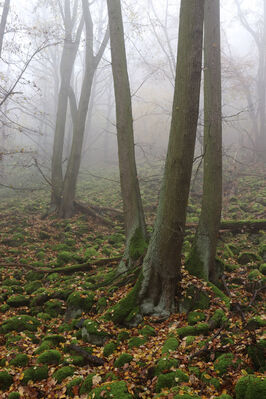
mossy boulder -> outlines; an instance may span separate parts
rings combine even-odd
[[[148,325],[146,325],[141,329],[140,329],[139,333],[145,337],[155,336],[156,335],[156,331],[155,330],[152,326]]]
[[[128,393],[127,384],[123,381],[116,381],[106,384],[105,384],[100,387],[93,389],[88,396],[88,399],[99,399],[103,398],[110,399],[130,399],[134,397],[132,395]]]
[[[258,281],[264,278],[263,274],[258,270],[256,269],[254,270],[252,270],[248,275],[248,280],[251,281]]]
[[[227,394],[223,394],[221,395],[216,399],[233,399],[232,396],[231,396]]]
[[[114,342],[110,342],[108,343],[104,346],[103,356],[104,355],[106,357],[111,356],[109,355],[113,354],[117,347],[117,344]]]
[[[83,324],[81,332],[83,340],[90,343],[95,345],[102,346],[108,339],[110,337],[108,333],[100,329],[100,324],[95,321],[88,319],[83,323]]]
[[[120,368],[124,366],[126,364],[131,362],[133,358],[133,356],[129,354],[125,353],[123,353],[115,360],[114,365],[115,367]]]
[[[219,328],[219,327],[228,325],[228,320],[223,310],[221,309],[217,309],[214,313],[209,322],[209,325],[211,329]]]
[[[235,362],[234,359],[234,355],[231,353],[227,353],[223,354],[216,359],[214,363],[214,368],[219,375],[221,375],[221,376],[227,373],[230,368],[237,368],[239,362]]]
[[[24,367],[28,365],[29,361],[29,359],[27,355],[25,354],[18,354],[15,358],[10,361],[10,365],[12,366],[19,367]]]
[[[165,342],[162,348],[162,354],[166,354],[176,350],[177,349],[179,345],[179,341],[175,338],[173,337],[169,337]]]
[[[187,336],[195,336],[203,334],[207,334],[209,330],[209,325],[206,323],[199,323],[194,326],[190,326],[178,328],[176,332],[177,332],[177,335],[181,338],[183,338]]]
[[[48,341],[52,343],[52,345],[57,346],[61,343],[63,343],[67,340],[66,339],[64,336],[57,334],[51,334],[53,335],[48,335],[43,338],[43,342],[47,342]]]
[[[238,259],[238,263],[242,265],[245,265],[252,262],[256,262],[260,260],[260,258],[257,254],[250,252],[243,252],[239,255]]]
[[[32,281],[25,285],[24,289],[27,294],[31,294],[41,287],[42,285],[40,281]]]
[[[30,331],[36,331],[40,323],[36,318],[26,315],[22,315],[18,316],[14,316],[8,319],[2,323],[0,328],[0,332],[5,334],[12,331],[16,331],[19,332],[27,330]]]
[[[161,374],[171,370],[171,369],[178,368],[179,364],[179,362],[177,359],[165,357],[160,359],[159,359],[156,364],[154,374],[155,376],[159,376]]]
[[[185,295],[181,301],[180,302],[179,308],[180,312],[187,312],[199,309],[201,310],[208,309],[210,304],[210,300],[209,296],[207,292],[204,292],[193,285],[190,285],[187,289]]]
[[[66,315],[67,319],[71,319],[76,318],[82,314],[84,312],[89,312],[91,309],[94,303],[94,294],[90,292],[84,291],[79,291],[71,293],[67,299],[67,311]]]
[[[55,299],[51,299],[44,304],[44,309],[45,313],[49,314],[50,316],[55,318],[56,317],[60,314],[62,314],[64,313],[63,304],[60,300]]]
[[[57,263],[58,266],[62,266],[69,263],[74,259],[75,255],[73,252],[63,250],[63,251],[58,252],[57,259],[56,263]]]
[[[123,342],[128,339],[129,339],[130,336],[128,332],[124,330],[122,331],[120,331],[117,337],[118,342]]]
[[[26,385],[29,381],[38,382],[36,381],[41,381],[48,378],[48,368],[47,366],[43,366],[37,367],[36,365],[35,367],[31,367],[27,369],[24,371],[24,375],[22,380],[22,384]]]
[[[261,339],[256,345],[252,345],[248,346],[247,351],[248,355],[252,362],[254,369],[263,373],[266,369],[266,362],[265,355],[266,341],[265,339]]]
[[[76,390],[78,391],[81,384],[82,384],[83,380],[82,378],[75,378],[67,384],[66,389],[67,387],[66,393],[68,396],[73,397],[77,394],[73,391]]]
[[[266,276],[266,263],[264,263],[260,265],[259,271],[265,276]]]
[[[59,384],[66,378],[70,376],[74,376],[73,375],[75,371],[75,368],[70,366],[65,366],[61,368],[54,372],[53,377]]]
[[[256,316],[254,317],[249,319],[247,323],[247,329],[251,331],[254,330],[261,328],[265,328],[266,324],[266,320],[262,319],[260,316]]]
[[[15,307],[15,308],[23,306],[28,306],[30,302],[30,301],[29,297],[22,295],[13,295],[7,300],[7,304],[11,307]]]
[[[41,280],[42,274],[36,271],[29,271],[25,276],[25,280],[28,281],[32,281]]]
[[[59,351],[50,349],[52,350],[46,350],[38,357],[37,362],[42,364],[53,365],[57,365],[60,363],[61,359],[61,354]]]
[[[178,385],[178,383],[187,382],[189,381],[189,378],[187,374],[180,370],[177,370],[172,372],[164,374],[160,374],[157,381],[156,388],[155,387],[156,392],[160,392],[163,388],[171,388],[176,385]]]
[[[8,390],[13,383],[13,378],[8,372],[4,371],[0,371],[0,391],[4,391]]]
[[[265,399],[266,395],[266,378],[256,377],[258,376],[253,375],[249,375],[247,376],[241,377],[238,381],[235,388],[236,398],[237,399]]]
[[[20,399],[21,397],[19,393],[20,392],[12,392],[8,395],[8,399]]]
[[[90,392],[92,388],[93,384],[93,378],[95,374],[89,374],[84,380],[80,388],[79,393],[81,395],[83,395]]]
[[[132,337],[128,342],[128,344],[129,348],[138,347],[139,347],[145,344],[146,340],[147,342],[146,338],[138,337]]]
[[[206,318],[206,317],[205,313],[198,311],[192,311],[194,312],[189,312],[187,317],[188,323],[189,325],[193,325],[197,324],[197,323],[205,320]]]

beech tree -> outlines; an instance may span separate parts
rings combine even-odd
[[[133,308],[140,304],[140,313],[157,315],[165,317],[175,310],[175,297],[177,293],[181,262],[181,253],[185,228],[186,214],[193,160],[199,109],[200,86],[201,78],[204,0],[182,0],[181,5],[175,86],[169,142],[168,149],[155,225],[143,263],[141,274],[134,288],[129,295],[117,304],[113,313],[113,320],[117,322],[130,321],[134,316]]]
[[[221,103],[221,61],[220,38],[220,0],[205,0],[204,21],[204,165],[203,194],[200,218],[192,248],[187,264],[190,273],[206,280],[211,279],[214,283],[217,278],[215,263],[216,249],[218,234],[220,223],[222,203],[222,126]]]
[[[112,67],[116,105],[116,119],[118,150],[121,189],[122,195],[126,233],[126,247],[124,256],[119,268],[119,271],[130,268],[136,259],[143,254],[146,244],[146,230],[142,203],[139,186],[135,157],[135,151],[132,110],[130,86],[127,69],[127,64],[121,6],[120,0],[107,0],[109,19],[111,49]]]
[[[5,31],[7,20],[8,15],[10,7],[10,0],[5,0],[3,8],[3,10],[0,25],[0,57],[1,59],[2,52],[3,42]]]

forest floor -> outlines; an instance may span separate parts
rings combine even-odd
[[[41,193],[6,198],[1,201],[0,210],[0,282],[0,398],[46,398],[103,398],[126,399],[132,398],[209,399],[215,397],[245,399],[265,399],[265,380],[260,379],[266,367],[263,352],[265,348],[265,290],[266,256],[265,231],[249,231],[244,229],[239,233],[220,231],[218,251],[220,262],[225,268],[219,291],[203,281],[191,276],[182,268],[182,297],[190,301],[190,312],[173,314],[169,319],[162,321],[146,317],[138,327],[130,328],[115,325],[111,320],[112,308],[133,287],[136,275],[115,278],[115,269],[123,253],[124,235],[120,212],[121,204],[118,182],[90,176],[84,180],[79,190],[79,199],[85,203],[89,202],[100,207],[109,207],[99,216],[110,221],[103,226],[100,219],[81,214],[67,220],[60,220],[53,217],[42,219],[49,198]],[[265,178],[260,169],[248,176],[242,172],[232,179],[225,178],[225,193],[223,220],[259,220],[265,218],[266,195]],[[148,223],[152,223],[156,207],[158,187],[158,178],[142,180],[142,192]],[[196,223],[200,212],[199,196],[194,188],[188,208],[188,223]],[[194,230],[187,229],[184,245],[184,259],[189,252]],[[196,291],[199,297],[192,298]],[[77,270],[70,269],[74,264]]]

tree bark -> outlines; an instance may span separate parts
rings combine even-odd
[[[222,201],[222,126],[221,103],[221,66],[220,43],[220,0],[205,0],[204,21],[204,119],[204,166],[203,193],[201,213],[197,230],[187,266],[190,273],[198,277],[215,282],[216,278],[215,267],[216,248],[221,215]]]
[[[175,310],[175,297],[178,287],[178,281],[180,277],[181,255],[185,227],[186,215],[194,152],[198,117],[201,75],[204,0],[182,0],[181,4],[177,62],[175,88],[170,135],[167,156],[154,231],[150,241],[147,253],[143,263],[141,288],[139,294],[142,314],[155,314],[166,316]]]
[[[137,170],[135,158],[135,150],[133,124],[132,108],[130,86],[127,68],[127,64],[122,15],[120,0],[107,0],[109,19],[110,37],[111,47],[112,67],[116,105],[116,119],[118,150],[121,189],[123,204],[126,233],[126,247],[124,257],[119,267],[119,271],[130,268],[134,263],[143,253],[146,248],[146,229],[144,215],[137,174]]]
[[[3,42],[5,31],[7,20],[8,15],[10,7],[10,0],[5,0],[3,8],[3,10],[0,25],[0,57],[1,59],[3,44]]]

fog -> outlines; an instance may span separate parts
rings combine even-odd
[[[15,178],[25,170],[25,176],[31,176],[28,171],[32,169],[45,186],[50,179],[52,155],[61,82],[60,65],[66,32],[62,17],[65,5],[63,0],[38,1],[30,0],[11,0],[3,37],[3,45],[0,63],[0,120],[1,126],[0,135],[1,168],[0,184],[4,186],[37,184],[28,177],[19,181]],[[128,0],[122,0],[127,57],[133,107],[135,144],[138,165],[157,163],[165,158],[168,139],[174,86],[178,33],[179,1],[144,0],[140,2]],[[256,149],[255,138],[259,123],[258,69],[260,60],[255,35],[262,44],[264,1],[238,0],[239,10],[234,0],[221,0],[221,9],[223,113],[223,141],[225,157],[236,157],[240,161],[252,158]],[[103,175],[117,164],[115,105],[110,56],[109,41],[94,74],[88,109],[82,153],[81,173],[101,168]],[[90,9],[93,25],[93,38],[94,54],[98,52],[108,24],[105,0],[91,1]],[[85,31],[83,27],[71,78],[71,84],[78,104],[81,91],[85,65]],[[71,149],[73,130],[70,102],[67,109],[63,153],[63,167],[66,167]],[[70,0],[71,15],[75,15],[71,37],[74,42],[82,12],[81,1]],[[203,115],[202,110],[199,122],[196,156],[202,152],[202,138]],[[3,13],[4,1],[1,1],[0,13]]]

